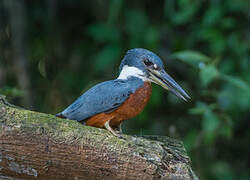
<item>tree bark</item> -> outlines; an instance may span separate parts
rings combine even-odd
[[[3,96],[0,96],[0,178],[5,179],[68,179],[168,179],[198,179],[193,172],[191,168],[190,161],[183,146],[182,142],[167,137],[157,136],[150,136],[140,137],[125,135],[126,140],[115,137],[105,130],[92,127],[84,126],[77,122],[65,119],[57,118],[53,115],[30,111],[16,107],[8,103]]]

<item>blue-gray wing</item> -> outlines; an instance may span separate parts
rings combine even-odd
[[[118,79],[110,81],[108,81],[98,84],[87,91],[62,112],[56,115],[59,116],[65,117],[73,120],[81,121],[99,113],[106,112],[106,113],[111,112],[117,108],[128,98],[130,94],[135,92],[137,88],[143,85],[143,82],[139,79],[132,78],[128,80],[122,80]]]

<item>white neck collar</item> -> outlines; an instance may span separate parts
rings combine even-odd
[[[144,81],[148,80],[147,79],[144,74],[142,70],[138,69],[138,68],[125,65],[122,69],[118,78],[116,79],[128,79],[129,76],[133,76],[141,79]]]

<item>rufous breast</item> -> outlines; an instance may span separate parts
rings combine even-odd
[[[142,111],[149,100],[152,92],[151,82],[144,82],[143,86],[137,89],[134,93],[129,96],[129,98],[114,111],[110,113],[100,113],[91,117],[86,121],[86,125],[98,127],[103,127],[106,121],[110,120],[110,126],[113,127],[118,127],[122,121],[132,118],[139,114]]]

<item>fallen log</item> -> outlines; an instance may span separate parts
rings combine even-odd
[[[148,179],[198,179],[191,168],[191,164],[181,141],[166,137],[158,136],[145,136],[141,137],[125,135],[126,140],[117,138],[105,130],[92,127],[84,126],[77,122],[65,119],[57,118],[53,115],[30,111],[15,106],[8,103],[4,97],[0,95],[0,179],[61,179]]]

